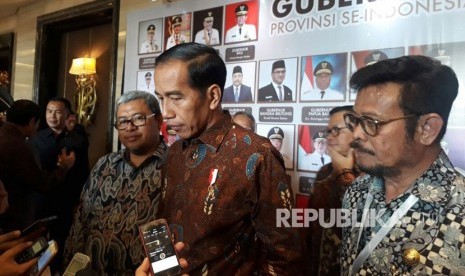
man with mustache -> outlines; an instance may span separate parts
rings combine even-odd
[[[65,254],[65,263],[69,262],[75,253],[80,252],[91,257],[90,269],[97,275],[133,275],[135,268],[143,260],[145,253],[140,239],[138,226],[156,219],[156,214],[161,196],[161,167],[165,160],[167,147],[160,135],[160,128],[162,124],[162,117],[159,105],[154,95],[143,91],[130,91],[123,94],[116,102],[116,118],[114,126],[118,133],[118,138],[124,148],[118,151],[106,155],[100,158],[94,167],[83,189],[80,205],[75,215],[69,238],[66,243]]]
[[[446,130],[450,110],[458,92],[458,80],[452,69],[431,58],[422,56],[405,56],[400,58],[384,60],[361,69],[352,76],[350,85],[358,92],[353,111],[344,115],[345,124],[354,132],[352,144],[358,166],[366,174],[355,181],[347,191],[343,201],[343,208],[357,212],[359,225],[343,228],[342,257],[342,275],[408,275],[412,274],[439,275],[463,275],[465,263],[465,224],[464,213],[465,193],[464,177],[457,172],[439,145]]]

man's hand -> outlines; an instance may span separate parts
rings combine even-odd
[[[9,206],[8,199],[8,194],[6,190],[2,181],[0,179],[0,214],[2,214],[7,210]]]
[[[349,150],[347,156],[345,156],[341,154],[335,150],[331,148],[328,148],[328,154],[330,155],[332,164],[334,170],[337,174],[341,173],[344,169],[348,169],[352,170],[354,167],[354,161],[355,163],[354,155],[354,151],[351,147]]]
[[[26,240],[20,239],[21,232],[18,230],[4,234],[0,235],[0,252],[2,253],[7,250],[24,241]]]
[[[29,234],[22,237],[21,236],[21,231],[18,230],[12,231],[8,233],[0,235],[0,253],[2,253],[21,243],[23,243],[27,241],[34,241],[44,233],[47,229],[43,227]]]
[[[67,171],[72,167],[74,166],[75,162],[75,155],[74,151],[67,153],[67,149],[65,148],[63,148],[58,156],[57,166],[61,169]]]
[[[146,257],[141,264],[137,269],[135,272],[135,276],[151,276],[152,274],[151,272],[149,259]],[[181,242],[177,242],[174,246],[177,253],[181,252],[185,245],[185,244]],[[185,269],[185,268],[189,267],[187,262],[184,258],[180,258],[179,260],[181,268]],[[183,274],[183,276],[187,275],[188,274]]]
[[[8,276],[23,275],[33,267],[37,262],[39,258],[35,258],[25,263],[19,264],[15,261],[15,257],[21,252],[28,247],[32,245],[32,242],[23,242],[18,244],[4,252],[0,256],[0,276]],[[7,235],[14,232],[9,233],[5,235]]]

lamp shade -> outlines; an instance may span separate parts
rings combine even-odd
[[[82,75],[95,74],[96,72],[96,59],[92,58],[75,58],[77,59],[73,59],[71,69],[70,67],[69,73],[75,75]]]

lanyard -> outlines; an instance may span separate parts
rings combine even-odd
[[[387,222],[385,222],[379,230],[367,245],[363,249],[357,257],[354,262],[351,271],[354,275],[360,268],[371,253],[377,246],[381,241],[397,223],[410,209],[419,199],[415,195],[411,194],[406,201],[394,212]],[[370,206],[373,200],[372,194],[368,194],[364,208],[363,215],[356,246],[356,252],[357,252],[362,232],[366,221]]]

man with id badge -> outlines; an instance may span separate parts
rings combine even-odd
[[[276,210],[280,208],[290,209],[293,204],[293,195],[285,173],[283,161],[279,153],[266,138],[257,135],[233,123],[231,116],[221,108],[221,100],[226,77],[226,66],[215,49],[196,43],[179,44],[163,53],[157,59],[155,65],[156,94],[162,106],[164,120],[182,138],[171,146],[167,161],[167,177],[164,184],[158,217],[166,219],[175,242],[183,242],[186,248],[179,254],[181,258],[185,258],[190,265],[182,272],[193,275],[218,275],[222,273],[241,275],[251,275],[255,272],[266,273],[274,272],[279,275],[298,274],[301,255],[301,244],[297,229],[276,227]],[[138,271],[149,268],[146,260]]]
[[[357,222],[343,229],[342,254],[342,275],[463,275],[465,264],[465,227],[464,210],[465,196],[464,177],[457,172],[440,146],[440,141],[444,135],[451,107],[458,93],[458,80],[452,69],[431,58],[420,56],[406,56],[394,59],[381,61],[361,69],[352,76],[350,83],[357,93],[354,110],[344,115],[345,125],[355,133],[352,143],[359,168],[366,174],[355,181],[345,194],[342,207],[358,213]]]

